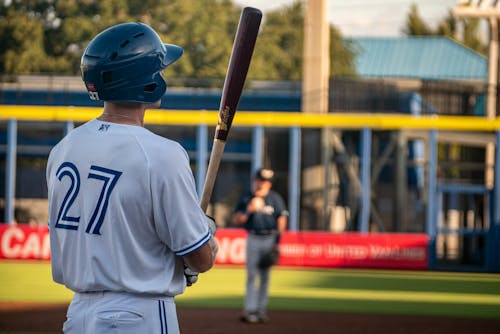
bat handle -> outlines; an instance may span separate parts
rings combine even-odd
[[[225,141],[218,140],[214,140],[209,162],[207,170],[207,174],[205,178],[205,181],[201,197],[200,206],[205,213],[208,207],[213,190],[217,174],[222,157],[224,150],[225,145]]]

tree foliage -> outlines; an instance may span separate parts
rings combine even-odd
[[[416,4],[412,4],[410,7],[410,10],[407,16],[406,22],[406,26],[403,28],[402,32],[406,35],[412,36],[429,35],[433,35],[432,31],[427,24],[421,17]]]
[[[256,46],[255,55],[255,60],[257,64],[255,67],[254,76],[260,78],[267,78],[281,80],[300,80],[302,69],[303,38],[304,34],[303,29],[304,14],[301,2],[295,2],[293,5],[285,7],[281,10],[276,10],[267,14]]]
[[[330,29],[330,51],[331,75],[341,77],[356,76],[355,57],[357,53],[356,45],[352,41],[343,39],[340,31],[336,27],[332,25]]]
[[[405,35],[412,36],[426,35],[445,36],[457,40],[470,48],[482,54],[486,54],[487,50],[487,45],[480,39],[480,20],[475,18],[457,18],[450,9],[447,15],[440,21],[435,29],[432,29],[421,17],[416,4],[412,4],[407,15],[406,23],[402,30]]]
[[[158,32],[164,42],[181,45],[185,51],[183,58],[166,71],[167,76],[186,78],[223,78],[227,67],[241,8],[229,0],[107,0],[11,0],[0,3],[0,73],[9,76],[21,74],[57,74],[78,75],[81,56],[86,46],[95,35],[107,27],[123,22],[137,21],[149,24]],[[264,16],[249,75],[252,79],[275,80],[300,80],[302,71],[302,57],[304,9],[301,0],[269,13]],[[348,44],[344,43],[338,30],[331,26],[332,73],[340,75],[354,75],[354,53]]]

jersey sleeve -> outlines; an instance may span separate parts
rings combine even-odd
[[[160,238],[176,255],[183,256],[195,251],[204,245],[211,237],[206,220],[206,215],[200,207],[193,175],[189,165],[189,159],[184,149],[176,143],[169,141],[167,147],[161,149],[154,157],[150,166],[153,215],[156,229]]]
[[[275,192],[273,192],[275,205],[276,218],[280,217],[281,216],[289,216],[289,213],[287,209],[283,198],[279,193]]]

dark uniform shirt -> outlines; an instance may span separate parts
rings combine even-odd
[[[264,208],[258,212],[249,213],[249,218],[243,227],[251,233],[259,235],[268,235],[278,230],[277,221],[278,217],[288,215],[284,201],[280,194],[271,190],[263,199],[265,204]],[[248,204],[254,196],[253,194],[248,194],[241,197],[236,207],[235,211],[245,213]]]

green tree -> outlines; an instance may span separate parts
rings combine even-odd
[[[168,76],[186,78],[222,79],[225,75],[240,14],[242,8],[234,4],[232,0],[122,0],[14,0],[0,4],[0,69],[2,74],[13,75],[32,73],[53,73],[78,75],[81,55],[91,39],[100,31],[119,22],[139,21],[152,25],[165,42],[181,45],[185,51],[182,61],[174,63],[166,74]],[[249,74],[250,79],[277,80],[300,80],[302,71],[303,20],[304,16],[302,1],[297,1],[290,5],[271,12],[264,16]],[[354,72],[352,47],[342,40],[340,32],[331,26],[332,75],[350,75]]]
[[[427,35],[433,35],[432,30],[427,24],[421,17],[416,4],[414,3],[410,6],[410,10],[407,16],[406,20],[406,24],[402,31],[406,35],[410,36]]]
[[[404,34],[410,36],[421,35],[446,36],[455,40],[482,54],[487,54],[487,45],[480,39],[480,20],[476,18],[457,18],[450,9],[449,13],[437,25],[436,29],[431,29],[420,16],[416,3],[411,5],[406,21],[406,25],[402,30]],[[458,38],[460,26],[462,29],[462,36]]]
[[[356,51],[356,45],[351,41],[343,38],[340,31],[333,24],[330,29],[330,68],[331,76],[348,77],[357,75],[355,63]]]
[[[272,80],[300,80],[302,75],[304,25],[304,8],[301,1],[296,1],[292,4],[268,13],[264,18],[264,22],[256,45],[255,54],[249,76],[250,78]],[[355,75],[355,47],[348,41],[343,39],[341,33],[335,26],[330,25],[330,67],[332,76],[350,76]]]
[[[254,58],[252,61],[252,67],[249,77],[254,79],[287,80],[300,80],[302,71],[303,43],[303,30],[304,12],[302,3],[297,1],[290,5],[268,13],[264,18],[260,35],[257,41]]]
[[[464,18],[459,20],[462,22],[463,30],[463,37],[461,40],[462,43],[467,46],[474,50],[475,50],[484,55],[488,53],[487,52],[488,46],[484,43],[480,37],[480,20],[476,18],[477,19],[471,18]]]
[[[7,75],[23,73],[39,72],[43,68],[46,58],[43,42],[43,27],[41,22],[31,19],[28,14],[21,14],[11,9],[0,22],[0,48],[3,50],[0,56],[0,72]]]
[[[446,36],[451,38],[456,39],[459,34],[459,27],[462,28],[461,38],[459,40],[461,43],[482,54],[487,54],[487,45],[480,39],[481,31],[480,20],[476,18],[457,18],[450,9],[447,16],[440,21],[434,33],[436,35]]]
[[[160,12],[153,14],[154,27],[159,31],[165,41],[181,45],[185,51],[182,60],[173,65],[168,75],[193,78],[223,78],[228,64],[232,45],[239,17],[239,10],[229,1],[211,1],[208,6],[206,1],[192,0],[177,0],[165,5]]]

